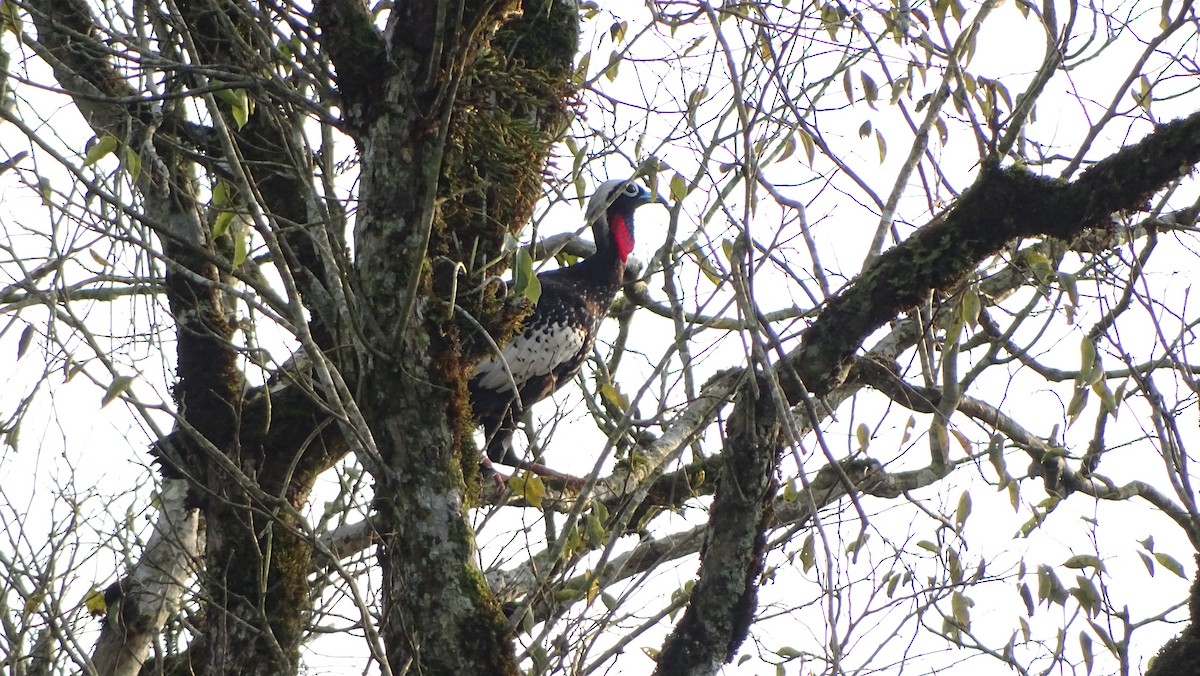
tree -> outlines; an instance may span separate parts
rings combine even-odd
[[[645,8],[548,2],[270,3],[207,2],[94,4],[79,0],[5,2],[5,98],[3,346],[17,357],[3,405],[6,476],[3,493],[3,663],[12,673],[296,673],[338,650],[381,673],[715,672],[728,662],[807,673],[930,672],[965,662],[1005,670],[1125,673],[1146,668],[1172,674],[1197,661],[1186,549],[1200,553],[1200,522],[1189,464],[1196,396],[1191,279],[1200,129],[1192,2],[1097,6],[1038,4],[652,3]],[[604,178],[636,175],[670,198],[670,212],[639,233],[658,250],[632,271],[601,350],[572,390],[525,420],[530,451],[591,474],[583,489],[518,474],[503,492],[481,484],[466,383],[475,363],[514,332],[530,300],[494,282],[513,264],[586,255],[587,243],[542,235],[583,226],[569,205]],[[96,448],[82,428],[95,403],[123,441]],[[1034,35],[1042,52],[1012,53]]]

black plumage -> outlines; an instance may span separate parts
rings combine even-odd
[[[536,306],[514,338],[502,347],[502,353],[481,361],[468,385],[476,422],[484,428],[486,443],[485,469],[494,461],[517,467],[527,467],[544,474],[563,477],[539,465],[523,462],[512,449],[512,437],[522,412],[569,382],[579,371],[593,347],[596,333],[623,281],[624,266],[634,243],[633,217],[635,209],[654,200],[650,191],[635,182],[616,180],[604,182],[590,199],[585,213],[593,231],[597,248],[594,254],[576,264],[538,274],[542,292]]]

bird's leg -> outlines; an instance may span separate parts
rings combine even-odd
[[[480,465],[481,480],[484,482],[492,482],[494,486],[501,489],[505,487],[507,483],[508,476],[500,473],[494,466],[491,460],[488,456],[483,454]]]

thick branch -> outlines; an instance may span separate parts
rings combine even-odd
[[[976,269],[977,264],[1015,239],[1047,235],[1068,240],[1090,228],[1109,227],[1113,212],[1144,210],[1148,198],[1200,161],[1200,112],[1158,128],[1146,138],[1099,162],[1067,186],[1055,180],[1035,176],[1021,168],[984,167],[974,185],[961,196],[952,209],[879,258],[874,265],[830,301],[806,333],[800,347],[789,355],[788,362],[808,390],[821,397],[843,380],[852,358],[870,333],[925,298],[930,291],[948,289]],[[797,400],[799,383],[784,381],[791,400]]]

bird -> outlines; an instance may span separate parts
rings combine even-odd
[[[580,370],[594,346],[597,332],[623,282],[625,264],[634,246],[634,211],[650,202],[668,203],[632,179],[606,181],[597,188],[585,208],[585,219],[591,227],[596,245],[596,252],[575,264],[539,273],[541,293],[533,311],[523,321],[514,336],[495,353],[481,360],[467,383],[476,424],[483,428],[486,450],[481,466],[484,476],[503,483],[492,462],[529,470],[539,475],[569,483],[581,482],[578,478],[556,472],[543,465],[525,461],[513,450],[512,439],[521,413],[570,382]]]

